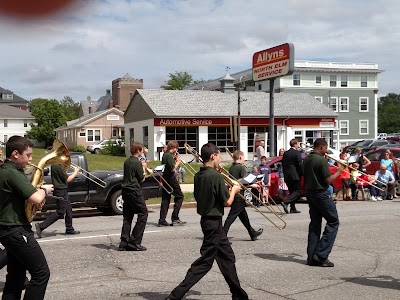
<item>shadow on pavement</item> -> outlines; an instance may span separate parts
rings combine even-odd
[[[169,291],[168,293],[147,292],[142,292],[140,293],[124,294],[120,296],[123,297],[128,297],[139,296],[144,298],[148,300],[162,300],[166,299],[169,295]],[[191,300],[199,300],[204,299],[205,295],[203,293],[203,295],[199,292],[191,290],[186,293],[185,298],[186,298],[192,295]],[[199,298],[195,297],[192,296],[194,296],[199,296]]]
[[[280,254],[270,253],[272,254],[258,253],[252,254],[262,259],[273,260],[278,261],[282,261],[293,262],[305,265],[307,261],[303,259],[299,259],[298,257],[302,257],[301,255],[293,253],[286,254],[284,253]]]
[[[387,276],[381,275],[383,276],[369,277],[357,277],[359,278],[344,277],[340,278],[340,279],[353,283],[366,286],[372,286],[376,287],[389,289],[400,290],[400,280],[395,278],[391,276]]]

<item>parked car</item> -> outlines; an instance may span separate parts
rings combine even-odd
[[[100,143],[88,146],[87,147],[87,151],[93,154],[98,154],[100,150],[101,149],[105,147],[110,143],[115,146],[118,145],[122,146],[124,147],[125,145],[122,139],[107,139],[100,142]]]
[[[364,154],[371,162],[371,164],[370,165],[366,167],[366,173],[373,175],[375,172],[379,170],[380,166],[380,162],[382,158],[384,158],[385,151],[388,149],[392,152],[394,157],[399,158],[400,156],[400,148],[388,147],[383,147],[375,150],[370,151]],[[397,173],[397,167],[395,163],[394,166],[394,173]]]
[[[386,139],[388,137],[387,133],[379,133],[376,139]]]
[[[361,148],[362,153],[365,153],[378,147],[381,147],[386,145],[395,144],[399,144],[399,142],[392,140],[362,140],[344,148],[347,153],[353,154],[356,148]]]
[[[121,185],[123,177],[123,170],[108,171],[108,170],[91,171],[89,177],[97,181],[96,177],[104,181],[106,186],[102,187],[90,180],[80,172],[68,185],[68,192],[69,198],[73,207],[95,207],[102,211],[117,214],[122,214],[123,202]],[[154,174],[155,177],[151,176],[146,179],[142,186],[143,195],[145,199],[160,197],[162,191],[158,182],[160,174]],[[88,170],[88,164],[84,154],[75,152],[70,153],[72,163],[78,166],[83,170]],[[56,208],[56,201],[53,197],[48,197],[42,210],[43,211]],[[44,179],[45,183],[51,183],[51,166],[44,168]],[[74,171],[71,169],[66,173],[70,174]]]
[[[0,148],[4,148],[5,147],[5,143],[0,141]]]

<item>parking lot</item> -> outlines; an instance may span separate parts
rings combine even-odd
[[[247,208],[254,228],[264,228],[264,232],[257,241],[252,242],[239,220],[233,224],[229,233],[236,256],[238,273],[242,284],[252,299],[400,299],[400,230],[400,200],[377,202],[337,202],[341,223],[337,240],[330,258],[335,264],[334,268],[309,267],[305,265],[306,258],[305,253],[309,218],[306,204],[298,204],[301,214],[285,215],[288,227],[281,231],[275,228],[262,216],[251,208]],[[117,252],[122,216],[87,215],[74,219],[75,228],[82,231],[81,236],[65,237],[63,221],[59,221],[43,233],[40,243],[46,255],[51,271],[51,277],[47,290],[46,299],[62,300],[66,299],[145,299],[149,300],[164,299],[168,294],[184,277],[191,263],[198,257],[202,236],[195,207],[182,209],[181,217],[188,225],[163,228],[157,227],[159,208],[153,207],[150,212],[143,243],[149,249],[144,252]],[[229,290],[215,263],[213,268],[188,294],[186,299],[231,299]],[[0,272],[0,281],[4,283],[5,269]]]

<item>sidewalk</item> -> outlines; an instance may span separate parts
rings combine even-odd
[[[193,192],[194,190],[194,184],[180,184],[181,189],[183,193],[188,192]]]

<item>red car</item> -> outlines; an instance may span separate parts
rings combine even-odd
[[[371,165],[367,166],[366,169],[366,173],[372,175],[374,175],[376,171],[378,171],[380,167],[380,162],[383,157],[384,159],[384,154],[387,149],[389,149],[393,154],[395,158],[399,158],[400,156],[400,148],[396,148],[382,147],[384,148],[380,148],[368,152],[364,155],[371,161]],[[396,175],[397,173],[397,167],[395,163],[394,165],[393,171]],[[392,159],[395,160],[394,158]]]
[[[267,166],[269,166],[271,170],[271,185],[269,188],[269,195],[276,201],[280,201],[280,199],[278,195],[278,170],[277,163],[281,163],[282,157],[280,156],[276,157],[271,157],[267,158]],[[334,190],[341,190],[342,188],[342,182],[340,178],[337,178],[333,183]],[[250,173],[252,170],[253,165],[259,165],[261,161],[257,160],[246,164],[247,171]],[[302,187],[302,191],[301,191],[303,196],[305,195],[305,191],[303,183],[303,178],[301,179]],[[332,174],[336,172],[336,167],[329,165]]]

